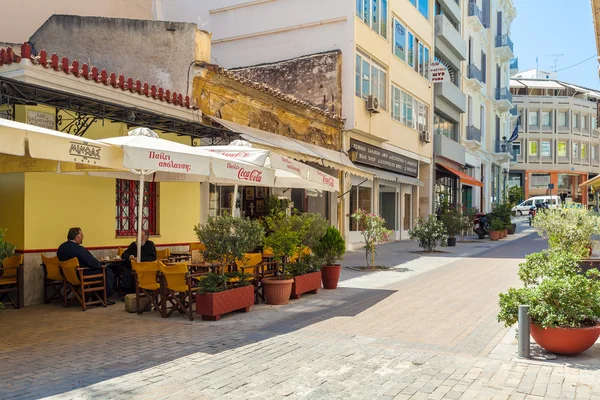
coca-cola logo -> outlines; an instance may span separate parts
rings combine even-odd
[[[248,181],[253,182],[259,182],[259,184],[262,180],[262,171],[256,170],[257,169],[251,170],[245,170],[244,168],[240,168],[238,171],[238,177],[239,179]]]
[[[323,179],[323,183],[333,188],[335,184],[334,178],[329,176],[325,176],[324,174]]]

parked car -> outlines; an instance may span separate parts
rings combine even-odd
[[[559,208],[562,204],[561,198],[555,195],[553,196],[535,196],[530,198],[516,206],[514,206],[511,210],[520,216],[528,214],[529,211],[532,206],[536,207],[541,204],[545,202],[547,203],[550,209],[554,209]]]

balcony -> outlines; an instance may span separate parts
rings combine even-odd
[[[435,17],[436,49],[440,51],[444,57],[454,59],[454,64],[460,65],[460,61],[464,61],[466,57],[467,46],[466,42],[445,15],[442,14]]]
[[[515,121],[518,117],[518,111],[517,106],[513,106],[510,110],[510,116],[511,120]]]
[[[461,145],[461,144],[450,138],[440,134],[434,134],[434,153],[436,156],[443,157],[447,159],[463,165],[465,164],[465,147]]]
[[[444,8],[444,13],[447,13],[451,15],[453,19],[457,21],[461,21],[462,19],[462,11],[458,0],[438,0]]]
[[[512,94],[508,88],[504,87],[505,88],[496,88],[495,99],[495,108],[501,113],[507,112],[514,108],[512,102]]]
[[[483,78],[483,74],[481,70],[477,66],[473,64],[469,64],[467,68],[467,84],[473,88],[474,90],[483,89],[485,85]]]
[[[483,12],[475,2],[471,2],[468,6],[468,14],[467,21],[470,25],[473,30],[477,32],[477,31],[484,30],[487,26],[487,22],[485,16]]]
[[[465,146],[471,150],[476,151],[482,147],[482,134],[480,129],[474,126],[470,125],[466,129],[466,135]]]
[[[443,111],[453,117],[457,120],[460,118],[460,114],[466,112],[466,96],[453,82],[447,81],[449,82],[436,82],[434,85],[435,104],[437,108],[443,109]],[[440,104],[441,99],[445,104]]]
[[[500,62],[508,61],[514,58],[513,43],[508,34],[503,35],[497,35],[495,41],[496,55]]]
[[[495,148],[496,157],[499,161],[504,162],[509,162],[512,158],[511,149],[512,151],[512,145],[508,141],[504,139],[505,140],[497,140],[493,143],[495,144],[494,150]]]

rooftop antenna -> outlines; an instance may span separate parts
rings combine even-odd
[[[545,55],[548,56],[553,57],[554,59],[552,70],[554,72],[558,71],[557,70],[558,62],[559,58],[564,56],[564,54],[560,53],[557,53],[553,54]]]

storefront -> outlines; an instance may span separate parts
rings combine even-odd
[[[452,166],[440,163],[436,163],[436,207],[440,204],[443,199],[448,200],[449,204],[455,206],[461,206],[469,209],[473,207],[480,208],[476,201],[476,195],[483,186],[482,181],[474,176],[477,170],[476,168],[465,166]]]
[[[413,217],[416,212],[416,202],[418,198],[418,188],[424,184],[419,179],[419,160],[350,138],[350,158],[360,169],[373,174],[373,180],[352,176],[350,180],[348,214],[359,208],[380,215],[385,219],[387,228],[395,232],[393,236],[394,240],[408,239],[408,230],[412,229]],[[349,231],[348,236],[350,243],[358,243],[362,242],[362,236],[355,223],[348,218]]]

